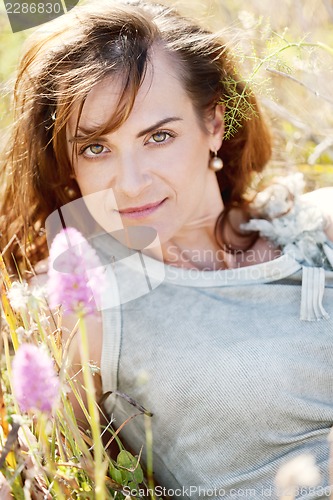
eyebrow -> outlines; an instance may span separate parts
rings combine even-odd
[[[157,129],[166,124],[171,122],[182,121],[183,119],[179,117],[175,116],[171,116],[173,117],[168,117],[161,120],[160,120],[151,126],[139,132],[136,137],[139,138]],[[92,129],[88,129],[84,127],[80,126],[82,127],[78,127],[78,133],[82,133],[86,136],[91,134],[95,131]],[[84,136],[76,135],[75,135],[69,139],[69,142],[79,142],[84,140]],[[103,139],[103,137],[101,137],[97,139]]]
[[[145,129],[138,133],[136,137],[139,138],[159,128],[167,123],[178,121],[182,121],[182,118],[178,117],[167,117],[157,122],[151,126]]]

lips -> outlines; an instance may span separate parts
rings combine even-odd
[[[163,205],[167,198],[163,199],[163,200],[156,202],[136,207],[129,207],[125,209],[118,210],[118,211],[121,216],[134,219],[135,218],[140,218],[147,217],[152,214],[157,210]]]
[[[130,213],[139,212],[154,208],[160,205],[164,200],[138,207],[130,207],[125,209],[119,210],[119,213],[122,214]]]

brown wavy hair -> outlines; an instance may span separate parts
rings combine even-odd
[[[253,93],[241,79],[225,43],[218,34],[213,34],[192,21],[179,15],[174,9],[142,1],[107,1],[78,6],[65,15],[43,26],[28,39],[20,64],[14,91],[15,119],[10,140],[1,167],[1,180],[4,191],[1,202],[1,248],[6,250],[7,262],[14,259],[24,268],[24,256],[33,264],[48,254],[43,227],[48,215],[80,194],[66,146],[66,126],[75,104],[83,105],[88,94],[95,85],[108,76],[121,75],[123,86],[118,108],[109,121],[89,135],[89,140],[116,129],[125,121],[132,109],[136,95],[144,77],[152,46],[157,43],[175,58],[183,85],[194,105],[198,117],[202,117],[218,103],[225,104],[231,111],[241,104],[241,110],[227,126],[227,135],[218,154],[223,160],[224,168],[217,175],[223,201],[227,209],[235,205],[242,206],[245,192],[251,182],[253,172],[261,172],[271,155],[270,135]]]

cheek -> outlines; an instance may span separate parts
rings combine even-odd
[[[80,189],[82,195],[90,194],[93,191],[91,183],[86,177],[87,176],[82,175],[82,173],[76,170],[75,172],[76,180]]]
[[[82,195],[90,194],[96,192],[101,191],[107,188],[110,184],[108,177],[105,171],[103,173],[103,168],[99,168],[96,166],[87,166],[85,167],[76,168],[75,171],[76,179],[81,191]]]
[[[174,165],[174,169],[177,171],[177,175],[181,177],[190,173],[191,173],[191,176],[204,173],[208,169],[209,153],[209,149],[207,137],[200,133],[189,135],[189,136],[180,141],[178,145],[174,148],[172,148],[171,156],[165,160],[168,165]]]
[[[179,169],[181,177],[186,178],[189,184],[190,179],[193,183],[196,180],[203,182],[207,175],[209,171],[208,167],[209,157],[209,149],[207,146],[205,141],[199,140],[198,141],[194,141],[181,151],[180,150],[179,155],[177,161],[178,165],[180,165],[180,169]]]
[[[169,183],[172,187],[176,196],[178,208],[184,211],[184,216],[187,216],[198,204],[204,195],[205,189],[209,182],[210,172],[208,168],[208,161],[207,154],[202,154],[202,150],[200,154],[188,154],[180,155],[177,161],[177,167],[172,176],[169,177]]]

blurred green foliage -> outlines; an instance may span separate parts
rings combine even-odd
[[[223,30],[228,41],[242,67],[244,77],[248,80],[261,100],[262,106],[271,119],[273,129],[274,147],[272,166],[275,170],[284,173],[300,169],[304,170],[312,188],[333,183],[332,167],[333,159],[333,96],[332,92],[333,56],[333,5],[331,0],[281,0],[277,2],[263,2],[259,0],[162,0],[166,4],[175,6],[183,13],[189,15],[216,30]],[[6,82],[15,74],[22,43],[31,30],[12,34],[2,0],[0,0],[0,81],[1,91],[0,114],[0,127],[5,127],[11,120],[10,105],[11,85]]]

